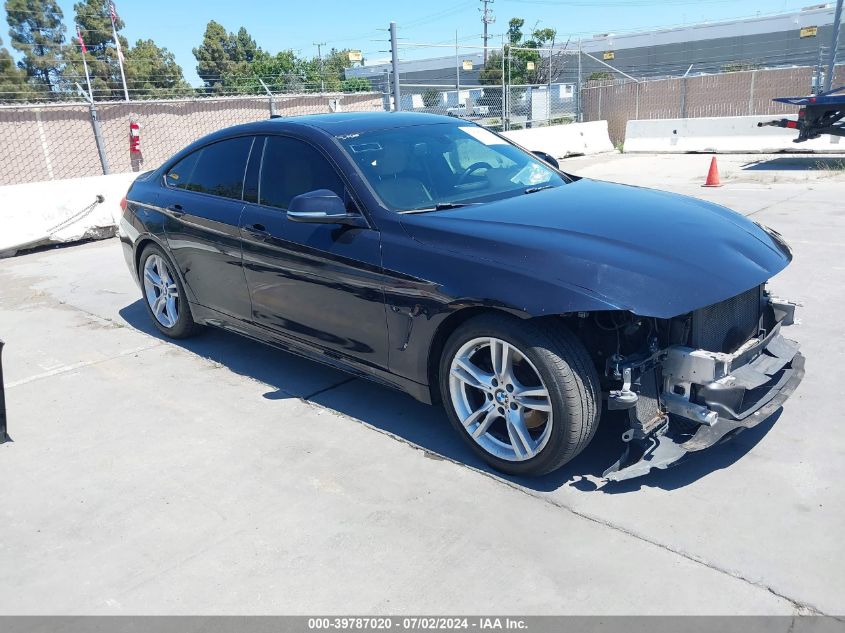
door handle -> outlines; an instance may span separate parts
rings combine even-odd
[[[180,218],[184,216],[185,213],[181,204],[175,204],[166,208],[170,214],[176,218]]]
[[[265,225],[258,223],[249,226],[243,227],[243,230],[255,239],[262,241],[270,237],[270,233],[266,229]]]

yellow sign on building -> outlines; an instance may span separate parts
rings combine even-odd
[[[817,36],[818,27],[814,26],[810,26],[808,27],[804,27],[800,29],[800,37],[802,38],[813,37]]]
[[[606,60],[611,60],[615,59],[615,53],[612,51],[607,51],[603,53],[603,59]]]

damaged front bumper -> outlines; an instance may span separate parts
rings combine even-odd
[[[656,353],[647,359],[621,366],[620,373],[624,378],[623,389],[610,393],[609,409],[627,409],[630,423],[622,437],[627,447],[619,460],[603,474],[608,480],[618,481],[641,476],[655,469],[664,469],[677,463],[689,453],[703,450],[758,424],[773,414],[795,390],[804,377],[804,358],[798,350],[799,344],[781,335],[781,327],[793,324],[795,304],[769,299],[768,304],[773,325],[769,331],[749,340],[733,353],[721,353],[681,346],[672,346]]]

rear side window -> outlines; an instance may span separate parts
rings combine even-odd
[[[209,145],[191,154],[180,161],[168,171],[166,178],[168,184],[177,188],[240,200],[242,196],[245,170],[251,146],[253,141],[252,137],[242,137],[222,141]]]
[[[345,188],[343,182],[327,159],[311,145],[300,140],[282,137],[267,137],[261,169],[259,191],[259,202],[264,205],[287,209],[292,198],[301,194],[318,189],[329,189],[344,199]]]
[[[202,150],[200,150],[190,154],[180,161],[167,172],[166,179],[168,185],[175,188],[186,189],[190,178],[193,173],[195,167]]]

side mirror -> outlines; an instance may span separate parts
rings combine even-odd
[[[296,196],[291,201],[287,214],[287,218],[292,221],[298,222],[328,224],[337,224],[364,228],[368,227],[366,220],[359,213],[349,213],[343,200],[335,193],[326,189],[319,189]]]
[[[556,169],[560,170],[560,166],[558,162],[554,157],[547,153],[542,151],[533,151],[532,153],[539,158]]]

